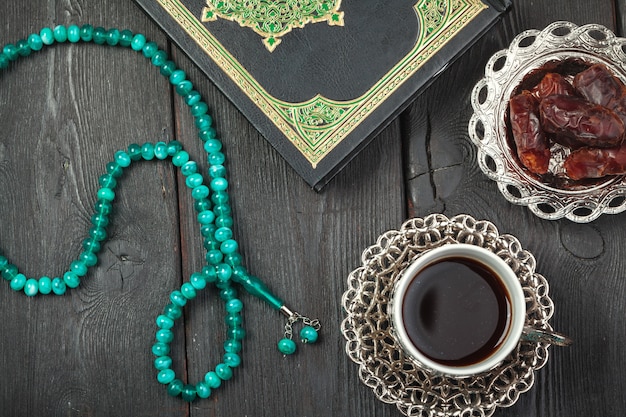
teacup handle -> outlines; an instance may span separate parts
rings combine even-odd
[[[552,345],[561,346],[568,346],[573,343],[572,339],[565,335],[557,332],[533,328],[528,326],[524,326],[522,333],[521,340],[533,342],[538,343],[547,343]]]

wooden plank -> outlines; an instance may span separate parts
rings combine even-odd
[[[624,295],[624,261],[621,252],[621,232],[624,215],[604,216],[588,225],[575,224],[565,220],[552,222],[538,219],[528,209],[509,204],[500,194],[495,183],[481,173],[475,161],[475,150],[468,137],[467,123],[472,112],[469,97],[474,84],[483,75],[485,63],[490,55],[508,45],[515,35],[529,28],[541,29],[554,20],[569,20],[578,24],[599,23],[614,29],[613,3],[608,1],[592,7],[585,1],[551,2],[516,1],[513,10],[478,43],[454,64],[408,110],[402,122],[407,152],[407,193],[411,215],[420,216],[440,211],[448,215],[467,213],[477,218],[492,220],[502,232],[516,235],[524,247],[535,254],[539,272],[548,278],[556,308],[551,324],[574,337],[575,346],[565,349],[551,348],[551,358],[546,367],[538,372],[535,386],[512,407],[496,411],[498,416],[613,415],[626,408],[626,401],[620,393],[626,385],[622,371],[626,366],[626,355],[621,347],[626,340],[626,328],[614,321],[616,317],[624,317],[626,306]]]
[[[62,297],[39,297],[32,299],[10,291],[5,281],[0,292],[0,311],[3,317],[0,327],[0,368],[7,383],[0,388],[0,408],[5,416],[42,415],[140,415],[151,409],[153,415],[182,413],[188,408],[180,403],[168,406],[163,388],[156,384],[150,348],[154,340],[154,319],[166,302],[168,293],[181,280],[175,178],[169,166],[155,163],[132,167],[120,183],[108,241],[102,251],[100,265],[84,279],[82,287]],[[92,45],[59,45],[14,64],[0,79],[1,96],[0,195],[4,196],[0,211],[0,245],[3,252],[29,276],[60,275],[78,255],[88,230],[100,174],[116,150],[135,142],[173,139],[169,85],[144,58],[132,51]],[[5,42],[14,41],[42,27],[73,23],[134,28],[164,45],[167,40],[132,2],[30,2],[2,4],[3,23],[0,36]]]

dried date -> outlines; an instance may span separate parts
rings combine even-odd
[[[587,178],[600,178],[609,175],[616,175],[626,173],[626,144],[619,147],[609,148],[582,148],[572,152],[566,159],[564,163],[564,168],[567,176],[574,180],[579,180]]]
[[[541,125],[546,132],[581,142],[591,147],[611,147],[620,145],[623,141],[625,128],[623,122],[614,112],[603,106],[591,103],[584,99],[576,97],[563,95],[552,95],[543,99],[540,104]]]
[[[606,107],[610,109],[614,109],[626,94],[626,86],[618,79],[602,64],[596,64],[583,71],[578,73],[574,78],[573,85],[580,94],[590,102]]]
[[[525,90],[521,93],[511,98],[509,104],[510,122],[518,157],[524,166],[532,172],[538,174],[545,174],[548,170],[550,155],[549,143],[540,125],[540,121],[538,109],[538,102],[530,92]]]
[[[533,95],[540,101],[545,97],[556,94],[565,95],[576,95],[576,92],[573,86],[559,73],[547,73],[537,85],[532,90]]]

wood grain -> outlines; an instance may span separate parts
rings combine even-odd
[[[551,324],[576,339],[573,348],[551,350],[548,365],[537,373],[534,387],[511,408],[496,411],[496,416],[618,416],[625,410],[625,309],[624,215],[604,216],[588,225],[539,220],[526,209],[506,203],[494,183],[480,172],[466,130],[471,112],[469,94],[490,55],[507,45],[518,32],[564,19],[580,24],[594,22],[622,30],[625,3],[604,1],[593,7],[584,1],[516,1],[512,11],[448,69],[337,176],[319,194],[310,189],[216,87],[166,37],[131,1],[30,1],[2,4],[0,39],[10,43],[44,26],[75,23],[127,28],[144,33],[168,50],[208,103],[227,156],[235,232],[246,266],[294,309],[320,319],[323,327],[319,343],[300,347],[296,355],[284,358],[275,347],[283,332],[284,318],[260,301],[242,293],[246,331],[241,367],[210,399],[189,404],[168,396],[156,380],[150,351],[156,329],[153,320],[167,302],[168,294],[203,265],[204,251],[189,193],[180,174],[166,163],[154,161],[131,166],[118,187],[115,212],[99,265],[83,280],[83,285],[66,296],[28,298],[10,291],[6,282],[0,290],[0,367],[4,383],[0,385],[0,407],[3,416],[354,416],[401,416],[395,406],[381,403],[359,379],[357,368],[344,353],[345,343],[338,326],[344,315],[340,304],[348,273],[359,265],[361,252],[386,230],[398,228],[405,218],[439,212],[449,215],[464,213],[493,221],[503,233],[512,233],[537,257],[538,271],[548,278],[556,308]],[[115,151],[135,142],[179,139],[204,170],[205,156],[185,104],[147,61],[133,51],[89,45],[59,45],[16,63],[0,77],[0,250],[29,276],[60,275],[80,251],[81,240],[88,230],[99,176]],[[187,306],[171,348],[176,373],[194,383],[221,360],[224,335],[223,304],[214,290],[207,290]]]

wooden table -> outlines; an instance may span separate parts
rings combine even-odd
[[[541,220],[525,208],[509,204],[476,165],[475,149],[468,140],[467,125],[471,112],[470,93],[488,58],[526,28],[542,28],[556,20],[569,20],[577,24],[600,23],[624,35],[626,2],[570,0],[537,1],[521,0],[490,32],[453,64],[320,193],[313,192],[215,87],[132,1],[27,1],[2,3],[1,43],[14,42],[45,26],[91,23],[95,26],[131,28],[166,46],[208,102],[227,153],[235,232],[248,268],[297,309],[319,318],[324,327],[318,344],[301,347],[296,355],[284,358],[275,348],[283,332],[284,318],[254,297],[244,296],[247,335],[242,352],[243,364],[211,398],[189,404],[170,397],[156,380],[151,349],[156,329],[154,322],[171,292],[202,265],[204,253],[184,180],[169,164],[153,162],[134,165],[119,184],[112,223],[99,265],[83,279],[81,287],[62,297],[28,297],[12,292],[4,281],[0,293],[0,408],[2,416],[401,416],[396,407],[380,402],[359,380],[357,368],[347,357],[339,324],[344,316],[340,305],[348,273],[360,264],[360,253],[384,231],[398,228],[406,218],[440,212],[449,216],[464,213],[494,222],[501,232],[514,234],[537,259],[539,272],[548,278],[556,308],[551,324],[576,339],[568,349],[550,349],[550,362],[537,373],[534,387],[511,408],[497,410],[496,416],[620,417],[626,410],[626,280],[625,215],[606,215],[589,224]],[[28,276],[60,275],[79,252],[88,230],[99,177],[115,151],[133,142],[180,140],[196,160],[205,161],[188,112],[156,70],[133,52],[89,45],[63,45],[14,64],[0,76],[0,250]],[[184,325],[177,326],[172,351],[176,372],[196,382],[222,358],[223,307],[213,291],[206,291],[185,310]]]

